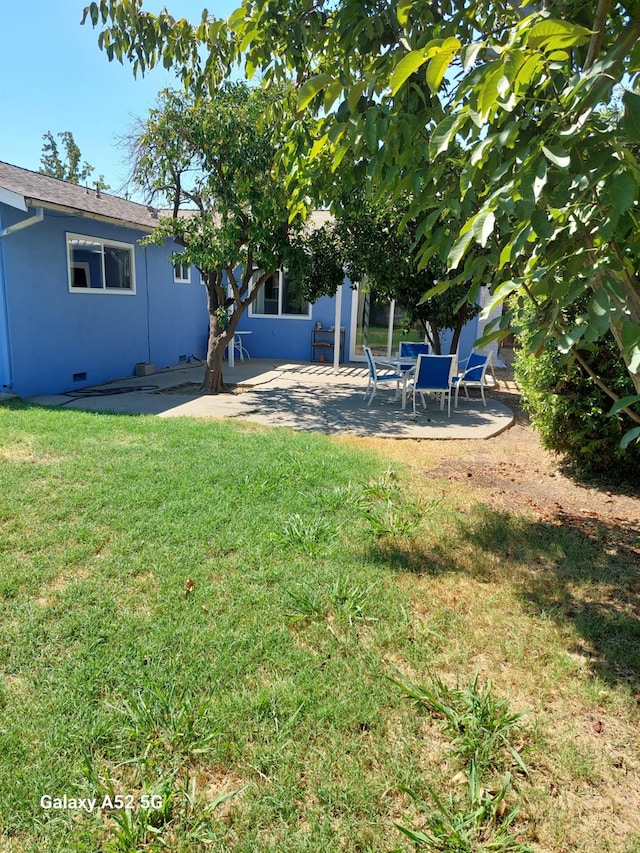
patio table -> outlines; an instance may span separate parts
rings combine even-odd
[[[411,357],[380,357],[374,356],[375,363],[385,367],[393,368],[396,373],[401,373],[403,377],[402,386],[401,406],[404,411],[406,407],[408,380],[417,363],[417,358]]]

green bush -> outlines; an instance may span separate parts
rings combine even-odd
[[[582,475],[615,477],[629,483],[640,484],[640,443],[632,442],[624,451],[619,444],[625,432],[637,425],[625,414],[609,415],[613,402],[596,384],[576,362],[568,366],[551,342],[537,357],[529,345],[535,332],[535,322],[532,316],[522,315],[523,328],[517,338],[523,347],[516,352],[515,373],[522,390],[523,405],[530,415],[532,426],[540,433],[543,446],[560,454],[569,465]],[[598,352],[581,352],[582,356],[609,388],[621,397],[636,393],[614,339],[610,335],[598,342]]]

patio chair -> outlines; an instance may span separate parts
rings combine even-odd
[[[235,333],[233,341],[235,355],[240,357],[241,362],[244,362],[245,358],[250,359],[250,355],[247,349],[243,344],[242,335]]]
[[[420,394],[422,400],[423,408],[427,408],[423,394],[428,393],[439,394],[441,402],[440,409],[444,409],[445,396],[448,401],[448,416],[451,416],[451,395],[457,360],[455,355],[419,355],[413,376],[410,380],[410,389],[413,399],[413,413],[416,414],[416,395]]]
[[[418,356],[422,354],[430,354],[430,347],[428,343],[421,342],[401,341],[399,345],[398,354],[398,359],[406,358],[412,360],[407,363],[399,365],[401,372],[414,368]]]
[[[403,379],[402,373],[393,371],[389,372],[379,373],[370,347],[363,346],[369,370],[368,385],[365,394],[365,400],[369,397],[367,405],[370,405],[376,392],[379,383],[395,382],[396,386],[396,396],[400,396],[400,383]]]
[[[487,380],[486,373],[491,364],[491,354],[485,355],[472,352],[466,362],[463,372],[454,378],[455,392],[455,397],[454,408],[458,409],[458,396],[461,385],[464,388],[466,397],[469,398],[468,388],[479,388],[484,406],[486,407],[486,401],[484,393],[484,388],[489,384]]]
[[[404,357],[415,358],[422,354],[430,354],[430,344],[423,342],[419,342],[401,341],[399,347],[398,355],[400,358]]]

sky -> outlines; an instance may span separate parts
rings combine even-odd
[[[131,66],[109,61],[97,44],[98,30],[91,27],[90,21],[81,27],[82,11],[90,0],[0,0],[0,161],[35,171],[40,169],[44,134],[71,131],[84,159],[94,166],[93,181],[102,173],[113,194],[121,194],[128,172],[125,147],[118,140],[135,126],[135,118],[144,118],[155,104],[158,92],[168,86],[180,86],[175,76],[158,67],[145,77],[134,79]],[[174,17],[198,21],[205,6],[213,14],[225,18],[240,4],[235,0],[145,0],[143,9],[156,14],[164,5]]]

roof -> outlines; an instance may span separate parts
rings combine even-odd
[[[158,225],[158,211],[153,208],[106,193],[74,184],[36,172],[0,162],[0,190],[4,189],[23,198],[25,207],[41,207],[74,213],[88,217],[130,226],[150,231]]]

